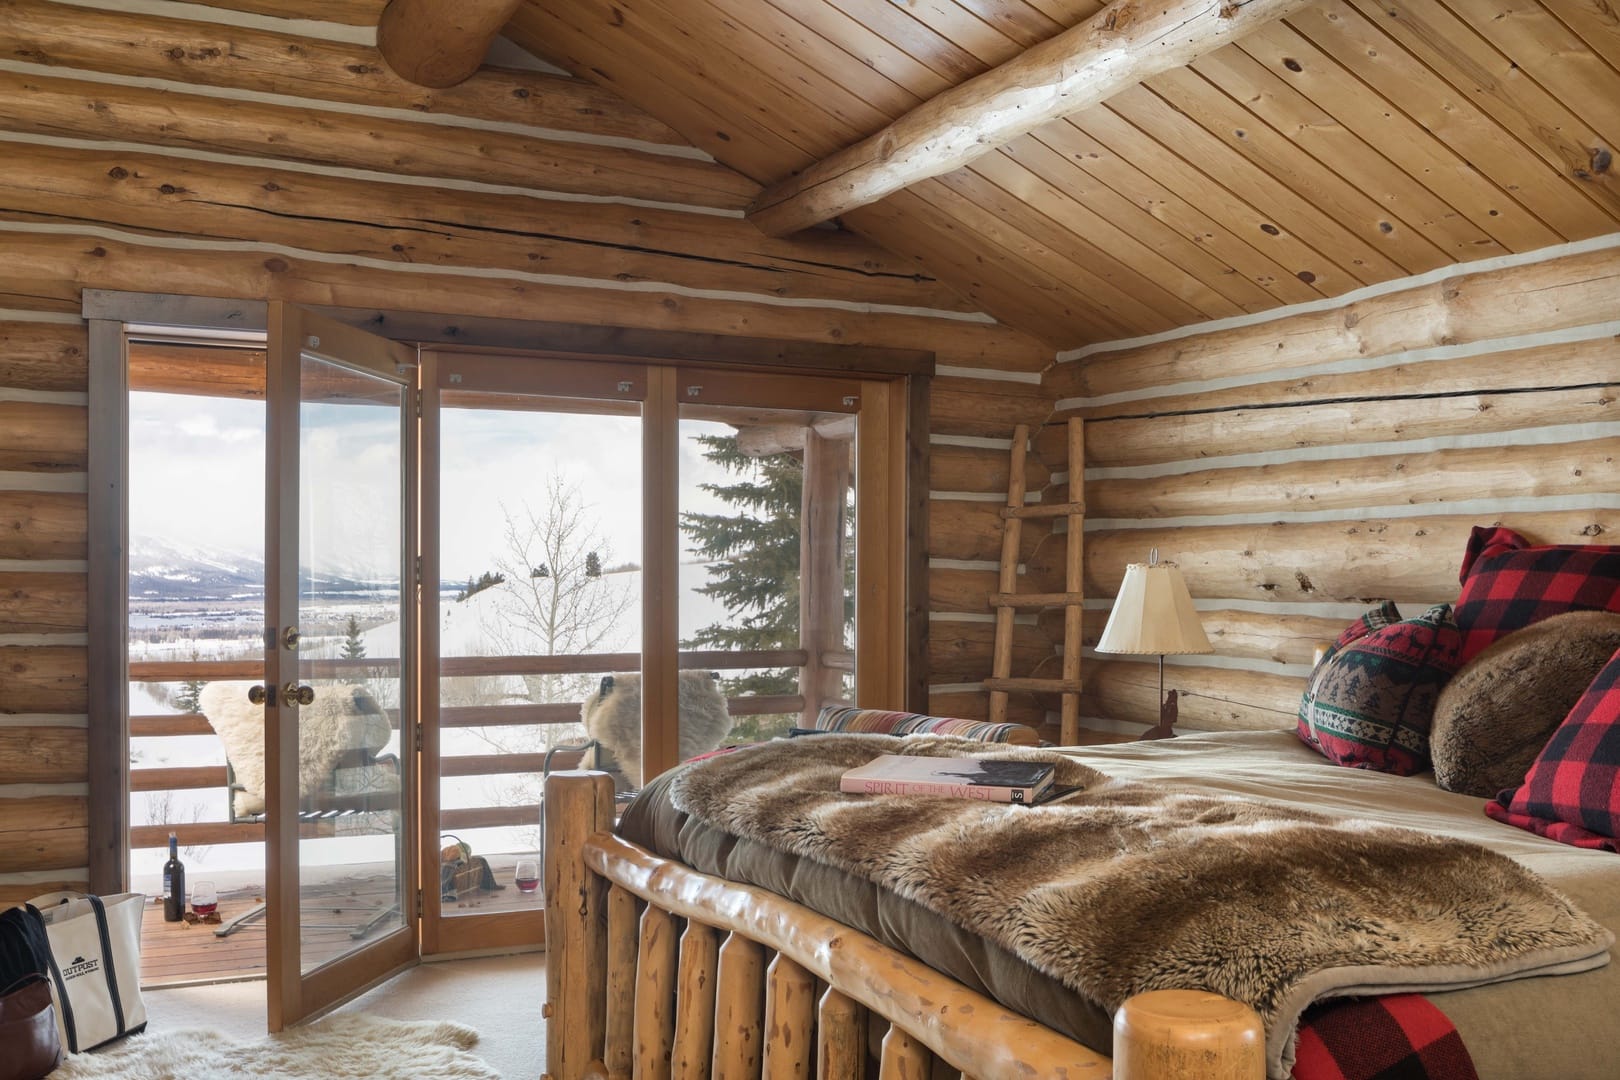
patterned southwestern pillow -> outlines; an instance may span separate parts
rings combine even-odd
[[[1303,695],[1297,717],[1296,733],[1304,742],[1321,752],[1321,745],[1313,738],[1310,727],[1310,719],[1316,700],[1320,675],[1327,673],[1329,661],[1342,649],[1376,630],[1401,621],[1395,601],[1385,600],[1378,607],[1370,609],[1349,625],[1327,649],[1315,666]]]
[[[1620,611],[1620,546],[1532,546],[1525,537],[1506,527],[1474,527],[1460,571],[1462,588],[1455,610],[1456,621],[1463,636],[1461,660],[1467,662],[1500,637],[1556,614],[1584,610]]]
[[[1378,628],[1328,656],[1313,674],[1306,702],[1302,704],[1299,737],[1337,764],[1403,775],[1415,774],[1429,766],[1429,732],[1439,691],[1457,670],[1460,636],[1449,605],[1437,605],[1418,617]]]
[[[1620,851],[1620,652],[1618,650],[1590,685],[1543,750],[1518,788],[1505,790],[1485,806],[1485,813],[1494,819],[1578,847]]]

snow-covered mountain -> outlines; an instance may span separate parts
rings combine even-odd
[[[257,598],[263,595],[265,568],[260,555],[181,545],[149,536],[132,537],[129,559],[129,593],[134,600],[220,600]],[[322,595],[329,598],[362,597],[397,587],[397,577],[390,578],[364,567],[333,567],[324,563],[313,583]],[[310,587],[306,568],[306,591]]]

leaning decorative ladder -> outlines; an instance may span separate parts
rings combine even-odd
[[[542,1080],[865,1080],[873,1030],[883,1030],[875,1080],[925,1080],[938,1059],[968,1080],[1022,1080],[1032,1077],[1101,1080],[1265,1080],[1265,1045],[1259,1019],[1249,1007],[1209,992],[1153,991],[1127,1000],[1116,1015],[1112,1061],[862,933],[768,891],[705,875],[614,836],[613,782],[605,772],[566,771],[546,777],[544,795],[547,1071]]]
[[[1012,441],[1007,505],[1001,511],[1004,527],[998,592],[988,597],[995,614],[992,676],[983,683],[990,692],[989,719],[993,724],[1006,722],[1009,692],[1055,692],[1061,694],[1061,745],[1073,745],[1079,741],[1079,707],[1083,606],[1082,550],[1085,509],[1083,498],[1084,452],[1084,421],[1075,417],[1067,421],[1068,476],[1068,502],[1052,504],[1025,505],[1026,466],[1029,426],[1016,425]],[[1065,615],[1061,678],[1011,678],[1016,611],[1063,607]],[[1065,592],[1018,594],[1017,587],[1023,521],[1030,519],[1066,519]]]

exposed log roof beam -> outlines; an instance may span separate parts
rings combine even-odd
[[[925,179],[953,171],[1046,122],[1097,105],[1118,92],[1162,72],[1184,65],[1264,24],[1306,5],[1304,0],[1116,0],[1092,18],[1028,50],[1008,62],[935,96],[873,135],[766,189],[753,204],[748,218],[767,234],[777,238],[828,220]]]
[[[491,44],[523,0],[391,0],[378,19],[377,46],[390,69],[400,77],[423,87],[442,88],[462,83],[479,69]]]

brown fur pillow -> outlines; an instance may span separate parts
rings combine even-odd
[[[1582,693],[1620,647],[1620,613],[1585,611],[1559,615],[1508,634],[1477,655],[1461,669],[1440,694],[1431,731],[1430,746],[1437,785],[1446,790],[1488,798],[1522,783],[1528,770]]]

